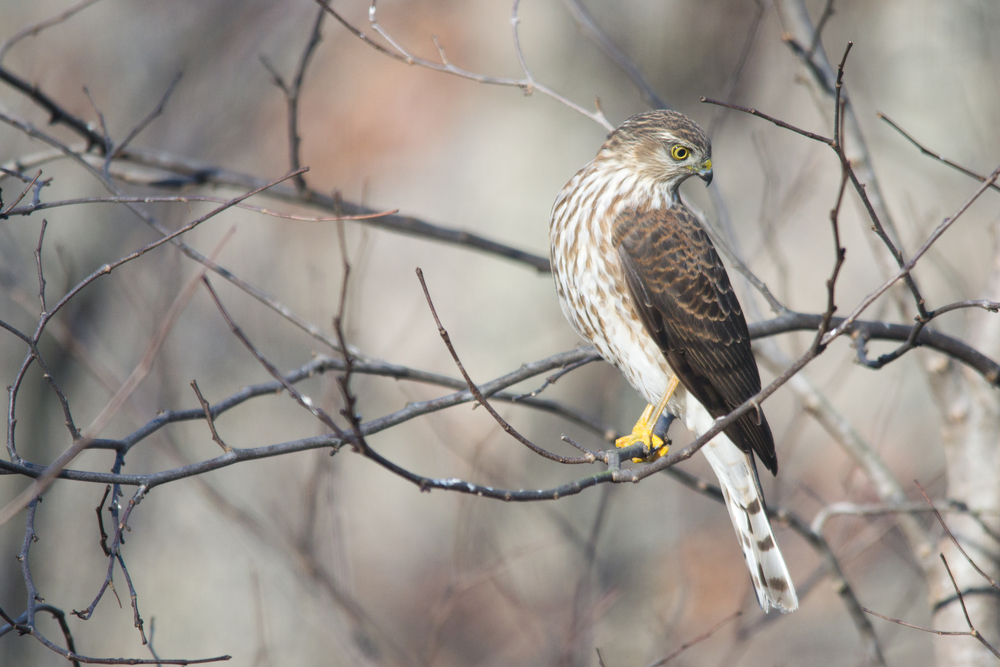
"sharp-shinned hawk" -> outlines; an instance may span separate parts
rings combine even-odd
[[[683,114],[661,110],[634,115],[611,134],[594,159],[575,175],[560,192],[553,207],[550,229],[551,262],[562,310],[578,333],[593,343],[603,358],[618,368],[649,404],[630,436],[619,439],[618,447],[643,441],[655,457],[667,452],[662,440],[651,432],[664,409],[683,419],[688,429],[698,436],[759,391],[761,385],[744,316],[720,258],[703,227],[679,199],[678,186],[694,174],[708,182],[712,179],[711,144],[705,132]],[[793,585],[768,521],[754,459],[755,454],[771,473],[778,472],[773,437],[761,410],[751,410],[702,448],[719,481],[750,572],[760,607],[788,612],[799,606]]]

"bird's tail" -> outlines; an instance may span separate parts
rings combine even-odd
[[[753,582],[758,603],[766,613],[772,607],[784,613],[794,611],[799,606],[793,583],[784,560],[776,542],[767,515],[754,464],[749,454],[742,451],[724,434],[720,434],[701,449],[720,481],[721,489]]]

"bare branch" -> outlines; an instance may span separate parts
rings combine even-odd
[[[982,182],[986,181],[987,177],[979,174],[945,157],[941,154],[933,150],[928,148],[919,142],[903,129],[894,121],[885,114],[881,112],[877,112],[877,116],[888,124],[916,147],[924,154],[933,158],[955,169],[964,174]],[[994,183],[989,187],[994,190],[1000,192],[1000,187]]]
[[[201,280],[232,332],[240,341],[267,370],[275,379],[281,382],[283,386],[298,403],[321,421],[336,434],[341,441],[350,440],[347,435],[324,410],[316,405],[312,399],[300,393],[269,360],[265,358],[236,324],[225,308],[211,284],[206,277],[202,275]]]
[[[317,47],[322,39],[321,28],[326,12],[322,6],[318,11],[311,30],[309,38],[301,54],[298,66],[290,84],[285,82],[281,76],[266,58],[262,57],[262,62],[271,74],[275,83],[285,95],[288,112],[288,133],[290,161],[290,168],[294,171],[301,168],[301,161],[300,157],[301,141],[298,129],[298,103],[306,70]],[[308,187],[303,175],[299,174],[294,180],[297,191],[303,191]]]
[[[201,275],[193,279],[174,301],[155,335],[148,345],[141,361],[121,387],[84,432],[78,432],[70,418],[66,401],[62,399],[67,417],[67,425],[73,435],[73,444],[66,450],[27,488],[0,510],[0,525],[4,524],[25,506],[30,498],[38,498],[66,465],[89,445],[92,440],[103,430],[148,372],[157,352],[197,287],[197,278],[203,276],[203,271]],[[33,343],[33,352],[50,383],[55,387],[54,382],[37,352],[37,341],[41,334],[45,323],[68,299],[67,295],[50,311],[42,315]],[[114,264],[118,265],[137,255],[132,254]],[[216,250],[220,250],[229,237],[225,236]],[[11,393],[10,410],[13,415],[13,389]],[[81,287],[79,286],[69,293],[77,293]],[[100,275],[99,271],[91,276]]]
[[[8,207],[6,210],[0,211],[0,219],[7,217],[11,211],[26,195],[32,188],[38,180],[42,173],[40,169],[33,178],[22,191]],[[47,180],[43,185],[48,184]],[[2,206],[1,202],[0,206]]]
[[[721,620],[709,629],[700,635],[684,643],[673,652],[665,657],[649,665],[649,667],[661,667],[670,662],[688,649],[709,638],[723,627],[742,615],[742,610],[737,611]]]
[[[0,63],[4,59],[10,49],[19,42],[28,37],[35,37],[48,28],[61,24],[76,14],[98,2],[100,0],[82,0],[59,14],[25,27],[18,31],[0,45]]]
[[[199,388],[196,380],[192,380],[190,384],[196,395],[205,415],[206,421],[210,429],[213,441],[217,443],[222,448],[224,452],[229,452],[233,450],[225,443],[218,434],[216,430],[209,402],[203,396]]]
[[[768,121],[777,126],[783,128],[832,147],[835,147],[835,141],[824,136],[802,129],[761,112],[755,109],[702,97],[701,102],[724,107],[732,109],[758,117]]]
[[[120,156],[122,153],[131,143],[150,123],[161,115],[169,98],[182,77],[182,72],[178,72],[174,77],[161,97],[158,103],[128,134],[110,153],[105,159],[105,173],[107,173],[107,168],[111,161]]]
[[[671,108],[668,104],[660,97],[632,59],[628,57],[598,25],[589,11],[579,0],[564,0],[564,5],[585,36],[591,39],[609,59],[617,65],[636,84],[647,103],[654,108]]]
[[[860,304],[848,315],[843,322],[824,336],[825,343],[842,334],[847,326],[853,323],[860,315],[866,309],[880,296],[899,280],[908,275],[917,262],[937,240],[979,197],[986,189],[1000,177],[1000,167],[998,167],[984,183],[950,216],[944,219],[909,260],[902,265],[899,270],[877,289],[864,298]]]
[[[942,516],[928,496],[922,486],[915,479],[915,483],[926,501],[930,507],[939,523],[945,531],[952,542],[965,558],[970,565],[988,582],[993,589],[1000,593],[1000,586],[976,564],[960,544],[944,521]]]
[[[810,530],[808,524],[792,512],[782,509],[775,512],[776,518],[783,522],[804,538],[821,557],[831,579],[831,583],[844,604],[865,645],[867,652],[878,665],[886,665],[879,640],[870,622],[865,616],[866,609],[859,602],[837,559],[823,536]]]
[[[440,335],[460,372],[467,383],[470,391],[475,397],[477,402],[484,407],[497,422],[505,432],[540,456],[564,464],[593,463],[596,458],[589,453],[582,457],[570,458],[554,454],[534,444],[518,432],[495,411],[471,379],[460,360],[447,332],[444,328],[437,314],[424,279],[422,270],[417,268],[416,273],[424,293],[427,303],[438,329]]]
[[[445,57],[440,44],[435,43],[443,62],[437,63],[417,56],[407,49],[377,22],[376,1],[373,0],[369,9],[369,22],[373,29],[391,45],[391,49],[382,46],[351,25],[324,0],[315,0],[331,15],[364,43],[374,48],[381,53],[401,62],[452,75],[484,84],[518,88],[528,95],[536,91],[551,98],[599,124],[609,132],[615,129],[598,107],[593,113],[560,95],[543,84],[537,82],[526,65],[520,47],[517,29],[519,0],[513,2],[511,22],[513,30],[515,51],[526,78],[519,79],[489,76],[472,72],[456,66]]]
[[[0,217],[7,217],[17,215],[26,216],[42,210],[87,204],[167,203],[179,203],[188,204],[193,202],[228,203],[230,199],[203,195],[185,195],[168,197],[95,197],[68,199],[50,202],[36,202],[22,207],[10,209]],[[308,222],[328,222],[346,220],[366,220],[398,213],[398,209],[359,215],[344,215],[324,217],[310,217],[281,212],[240,202],[232,207],[240,209],[257,212],[272,217],[289,220]]]
[[[974,638],[989,650],[995,657],[1000,658],[1000,652],[987,641],[975,627],[970,617],[961,591],[943,553],[939,555],[955,590],[957,598],[961,605],[964,616],[969,628],[967,631],[943,631],[911,624],[898,619],[886,616],[865,608],[865,612],[896,624],[932,634],[943,636],[969,636]]]

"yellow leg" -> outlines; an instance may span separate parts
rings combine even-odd
[[[666,391],[657,406],[648,405],[636,423],[630,435],[616,439],[616,447],[621,448],[630,446],[638,442],[644,443],[650,453],[646,460],[652,461],[664,456],[668,450],[668,445],[664,444],[662,439],[653,434],[653,429],[666,407],[669,400],[675,391],[679,382],[677,377],[673,376],[668,384]],[[633,461],[637,463],[642,462],[643,458],[634,458]]]

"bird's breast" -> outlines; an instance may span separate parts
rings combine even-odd
[[[555,202],[550,225],[550,260],[560,304],[567,319],[581,336],[594,344],[601,356],[620,370],[632,386],[649,402],[655,404],[664,392],[672,372],[657,344],[646,332],[632,303],[617,249],[612,244],[612,227],[614,219],[625,206],[631,205],[628,189],[630,185],[626,176],[603,178],[585,168],[568,183]],[[671,406],[673,412],[683,412],[683,405]]]

